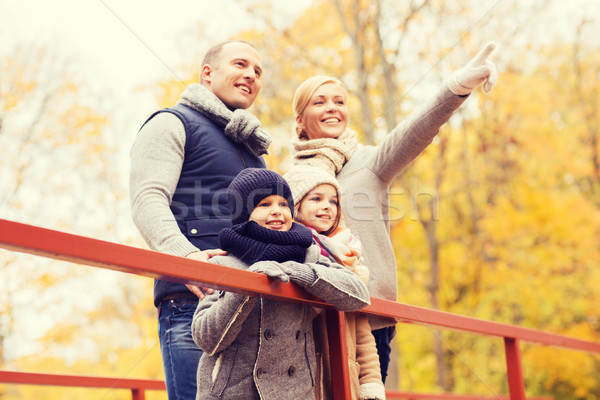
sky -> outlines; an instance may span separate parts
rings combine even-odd
[[[75,55],[85,77],[91,81],[125,90],[167,73],[178,57],[171,51],[179,33],[192,26],[201,11],[210,13],[215,7],[213,2],[178,0],[170,2],[174,7],[164,7],[165,2],[131,0],[121,1],[99,0],[56,0],[50,1],[32,0],[12,1],[2,3],[0,12],[4,17],[1,40],[5,43],[20,41],[48,42],[57,45],[61,50]]]
[[[183,32],[193,29],[209,33],[215,43],[228,38],[236,29],[251,27],[253,23],[244,12],[243,1],[237,0],[173,0],[168,2],[153,0],[54,0],[50,1],[36,0],[3,0],[0,4],[0,12],[2,23],[0,30],[0,49],[17,40],[47,40],[58,44],[65,49],[72,49],[81,59],[82,64],[101,79],[128,86],[147,82],[154,77],[172,73],[178,61],[182,59],[180,41]],[[309,2],[294,0],[288,0],[283,11],[291,15]]]
[[[31,40],[37,42],[45,41],[57,44],[61,49],[75,53],[89,79],[128,91],[137,85],[146,84],[166,75],[174,74],[180,60],[190,60],[182,54],[187,47],[183,47],[184,32],[195,29],[216,42],[226,39],[237,29],[252,27],[255,23],[244,10],[245,0],[172,0],[168,3],[156,0],[1,0],[0,5],[0,55],[17,42]],[[311,2],[307,0],[272,1],[278,9],[278,20],[284,20],[297,14]],[[568,10],[560,10],[561,14],[576,13],[594,13],[596,0],[573,0]],[[504,3],[498,1],[493,8],[502,8]],[[206,50],[195,48],[194,53]]]
[[[116,118],[122,121],[120,129],[135,133],[140,124],[157,108],[154,94],[149,92],[154,83],[183,75],[181,68],[196,57],[201,58],[209,46],[232,37],[239,30],[257,28],[259,23],[251,18],[244,5],[250,0],[172,0],[168,2],[152,0],[0,0],[0,60],[16,44],[49,44],[56,47],[64,57],[75,61],[80,78],[85,80],[95,97],[109,96],[111,100],[103,103],[111,113],[114,109],[121,111]],[[306,0],[263,0],[267,2],[272,1],[278,16],[277,21],[284,24],[295,17],[311,3]],[[198,37],[206,38],[205,42],[190,42]]]

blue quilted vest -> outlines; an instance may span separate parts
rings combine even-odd
[[[254,155],[246,146],[235,143],[224,135],[223,129],[199,112],[183,105],[179,104],[173,107],[160,110],[153,114],[148,120],[162,112],[169,112],[177,116],[184,124],[186,136],[184,160],[179,180],[170,207],[181,231],[193,245],[202,250],[219,248],[219,233],[223,228],[231,226],[230,215],[227,200],[227,188],[235,176],[243,169],[248,167],[265,168],[265,163],[262,157]],[[154,302],[157,306],[163,297],[182,293],[191,294],[183,284],[156,279],[154,286]]]

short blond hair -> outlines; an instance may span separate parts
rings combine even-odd
[[[327,83],[334,83],[340,85],[344,90],[347,96],[345,85],[337,78],[323,75],[318,75],[307,79],[298,86],[294,96],[292,105],[296,117],[302,114],[315,91],[321,86]],[[296,124],[296,132],[299,137],[307,135]]]

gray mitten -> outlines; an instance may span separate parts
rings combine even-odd
[[[289,282],[290,278],[289,276],[292,272],[289,268],[282,264],[278,263],[274,261],[261,261],[251,265],[247,270],[250,271],[264,274],[271,278],[278,279],[283,282]]]
[[[292,282],[293,282],[305,288],[310,287],[314,284],[317,278],[317,275],[314,270],[310,267],[308,265],[292,261],[284,262],[286,268],[289,270],[288,274],[290,275]]]

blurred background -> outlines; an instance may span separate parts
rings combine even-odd
[[[452,71],[466,64],[489,40],[499,45],[492,57],[500,73],[497,87],[487,96],[477,89],[442,129],[433,144],[395,180],[390,194],[391,232],[397,258],[400,302],[596,341],[600,341],[600,65],[600,3],[596,0],[495,0],[311,0],[220,0],[124,1],[5,1],[0,5],[0,218],[138,247],[146,247],[131,220],[128,189],[129,152],[138,128],[154,110],[174,104],[187,84],[197,82],[204,52],[215,43],[236,37],[252,42],[261,54],[264,71],[262,91],[252,109],[273,137],[268,167],[284,173],[290,165],[290,142],[295,128],[291,102],[297,85],[312,74],[339,76],[348,87],[351,124],[365,144],[379,144],[388,132],[433,95]],[[163,379],[150,279],[0,250],[0,369]],[[503,341],[399,323],[387,387],[406,391],[472,393],[493,396],[507,393]],[[552,396],[556,399],[600,399],[600,357],[535,345],[523,345],[522,354],[527,394]],[[130,398],[128,392],[0,385],[0,399]],[[164,393],[147,393],[148,398],[165,399]]]

